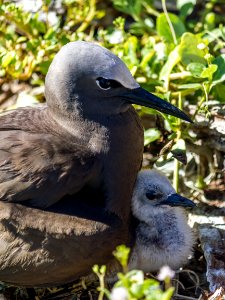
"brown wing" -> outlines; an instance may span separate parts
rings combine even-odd
[[[34,117],[32,109],[32,120],[29,122],[29,111],[24,111],[28,118],[24,118],[30,127],[27,131],[23,130],[27,127],[22,123],[18,125],[18,115],[17,111],[5,115],[0,117],[0,200],[11,202],[19,202],[27,200],[32,205],[36,207],[47,207],[53,204],[62,198],[65,194],[73,194],[77,192],[90,180],[99,164],[97,159],[93,154],[78,143],[71,143],[59,136],[45,132],[41,132],[37,128],[32,130],[35,126],[36,119]],[[37,127],[41,125],[37,123]]]

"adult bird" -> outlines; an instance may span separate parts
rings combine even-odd
[[[139,172],[135,186],[132,199],[132,213],[137,219],[137,226],[135,230],[135,244],[133,248],[129,263],[129,268],[141,269],[146,272],[158,271],[162,266],[167,265],[174,269],[181,267],[186,263],[189,255],[191,254],[195,238],[192,230],[187,222],[187,217],[185,207],[195,207],[194,202],[176,193],[169,181],[164,175],[154,170],[144,170]]]
[[[105,263],[109,258],[115,245],[129,241],[128,224],[130,213],[130,202],[136,175],[141,165],[143,149],[143,130],[138,117],[131,104],[135,103],[153,108],[165,113],[190,121],[182,111],[141,88],[122,61],[106,49],[95,44],[81,41],[66,44],[56,55],[48,71],[45,82],[46,105],[19,109],[5,113],[0,118],[0,238],[0,280],[23,286],[52,285],[70,281],[79,276],[89,272],[93,263]]]

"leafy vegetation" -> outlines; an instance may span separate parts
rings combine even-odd
[[[163,280],[165,284],[166,289],[163,291],[158,281],[154,279],[145,279],[143,271],[138,270],[132,270],[128,272],[127,267],[129,255],[130,249],[123,245],[118,246],[114,253],[115,258],[119,261],[124,271],[117,273],[118,279],[111,292],[105,288],[104,281],[105,276],[106,272],[106,266],[102,266],[100,267],[96,265],[93,268],[94,273],[98,276],[100,284],[98,289],[100,293],[98,300],[102,300],[105,294],[108,299],[115,300],[123,299],[126,300],[133,300],[137,299],[146,300],[170,300],[174,292],[174,289],[171,285],[170,278],[170,274],[167,272],[163,272],[160,277],[164,276],[162,280]]]

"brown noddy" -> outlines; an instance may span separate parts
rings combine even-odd
[[[135,244],[130,257],[129,266],[130,269],[141,269],[146,272],[158,271],[162,266],[167,265],[174,269],[176,269],[184,265],[192,251],[193,245],[195,240],[193,232],[187,222],[187,217],[185,207],[195,207],[194,202],[176,193],[168,179],[163,175],[157,171],[153,170],[144,170],[139,172],[135,186],[132,199],[132,213],[137,218],[138,222],[135,232]]]
[[[95,44],[81,41],[69,43],[64,46],[55,57],[47,74],[45,84],[46,106],[19,109],[4,114],[0,118],[0,224],[1,231],[0,240],[0,280],[22,286],[34,286],[53,285],[68,282],[90,271],[91,266],[96,263],[105,263],[109,258],[113,249],[120,243],[125,243],[129,240],[128,227],[132,190],[142,160],[143,146],[143,130],[138,117],[131,104],[135,103],[156,109],[162,112],[190,121],[188,117],[179,109],[142,89],[132,76],[123,62],[108,50]]]

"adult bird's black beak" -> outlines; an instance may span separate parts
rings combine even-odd
[[[122,97],[131,103],[140,105],[155,109],[163,113],[171,115],[179,118],[189,122],[193,123],[191,119],[182,111],[168,102],[152,94],[144,89],[140,87],[135,89],[130,90],[126,90],[128,91],[122,95]]]
[[[176,206],[188,207],[192,207],[196,206],[194,202],[187,198],[183,197],[180,195],[176,193],[169,195],[166,200],[161,201],[159,205],[163,205]]]

